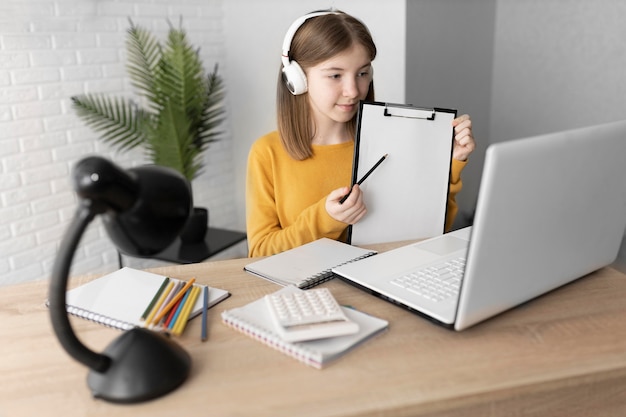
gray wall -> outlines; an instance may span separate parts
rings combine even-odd
[[[464,172],[464,189],[457,198],[461,209],[455,227],[465,226],[469,221],[475,204],[488,136],[490,110],[496,2],[492,0],[408,0],[407,5],[407,69],[406,74],[407,102],[415,105],[440,107],[457,109],[459,114],[471,114],[473,130],[478,146]]]
[[[543,0],[531,1],[499,0],[497,4],[490,130],[490,138],[492,142],[626,118],[626,23],[626,3],[622,0]]]
[[[623,20],[626,15],[626,3],[622,0],[557,0],[527,1],[499,0],[497,5],[490,129],[490,138],[492,142],[622,119],[626,118],[626,26]],[[616,267],[626,271],[626,234],[625,235]]]
[[[407,0],[407,101],[429,105],[451,106],[472,115],[475,136],[480,146],[464,175],[465,189],[459,197],[462,213],[468,215],[473,210],[486,146],[490,143],[626,118],[626,25],[622,22],[626,12],[626,2],[621,0],[448,0],[444,2],[431,0]],[[616,266],[626,271],[626,245],[623,241]]]

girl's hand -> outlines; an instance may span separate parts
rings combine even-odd
[[[366,208],[363,200],[362,193],[359,186],[356,183],[353,187],[351,193],[349,187],[343,187],[335,190],[330,193],[326,200],[325,208],[329,215],[336,220],[348,224],[354,224],[360,220],[366,213]],[[349,196],[342,204],[339,202],[344,195],[348,194],[350,192]]]
[[[453,150],[453,158],[464,162],[474,150],[476,146],[471,127],[472,125],[471,120],[469,115],[465,114],[456,118],[451,122],[454,129],[455,136],[454,137],[455,140]]]

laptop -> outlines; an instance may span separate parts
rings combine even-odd
[[[449,328],[460,331],[575,280],[612,263],[617,257],[626,226],[626,120],[493,144],[487,148],[473,225],[468,227],[382,253],[356,262],[333,268],[334,273],[353,285]],[[445,282],[429,287],[420,283],[424,269],[446,272]],[[443,262],[451,266],[438,267]],[[455,273],[455,263],[460,271]]]

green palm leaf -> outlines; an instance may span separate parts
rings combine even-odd
[[[212,73],[207,76],[207,89],[205,93],[203,111],[198,129],[198,136],[196,145],[204,148],[210,143],[216,140],[223,133],[215,130],[224,120],[225,111],[221,105],[224,95],[224,87],[222,79],[218,75],[218,65],[216,64]]]
[[[165,105],[158,124],[155,127],[156,130],[152,136],[152,140],[145,144],[148,153],[156,164],[171,167],[182,173],[186,178],[195,178],[195,172],[191,162],[194,151],[192,144],[192,138],[190,134],[189,121],[179,107],[168,102]]]
[[[109,98],[97,93],[80,96],[72,97],[73,106],[76,112],[86,123],[89,127],[102,134],[101,139],[122,151],[126,151],[142,144],[145,139],[145,124],[150,121],[147,115],[127,101],[120,98]]]
[[[206,75],[198,51],[192,47],[184,30],[171,26],[164,47],[146,30],[130,21],[130,27],[127,32],[128,71],[133,86],[148,104],[148,109],[143,109],[129,100],[107,97],[97,94],[90,94],[72,97],[73,107],[79,117],[89,126],[101,135],[101,139],[123,151],[142,145],[148,157],[155,163],[176,169],[191,181],[202,172],[204,163],[202,157],[209,144],[217,140],[221,133],[215,130],[224,121],[224,111],[221,105],[224,95],[222,79],[218,74],[217,64],[212,73]]]
[[[127,45],[128,59],[127,70],[131,78],[131,83],[142,95],[148,99],[152,107],[156,110],[160,109],[162,100],[159,97],[159,91],[154,79],[158,78],[159,64],[162,53],[160,45],[150,32],[136,25],[129,19],[131,25],[127,32],[128,36],[126,44]]]

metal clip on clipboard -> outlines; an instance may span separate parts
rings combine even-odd
[[[417,108],[410,106],[392,106],[387,103],[386,102],[384,110],[384,116],[389,117],[401,117],[417,119],[435,120],[435,109],[423,109]]]

